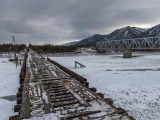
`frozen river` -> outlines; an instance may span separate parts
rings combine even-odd
[[[124,59],[120,56],[112,55],[95,55],[83,56],[61,57],[52,57],[52,59],[58,62],[83,76],[88,80],[90,87],[96,87],[98,91],[104,93],[105,97],[113,98],[114,102],[114,106],[121,107],[128,111],[130,115],[134,117],[138,120],[159,120],[160,116],[160,55],[143,54],[143,56],[135,57],[131,59]],[[13,115],[18,113],[13,113],[13,107],[16,103],[16,101],[11,101],[2,98],[5,96],[12,96],[16,94],[19,86],[19,77],[20,67],[16,68],[14,64],[9,62],[7,58],[0,58],[0,75],[1,79],[0,88],[0,107],[4,109],[0,109],[0,120],[7,120],[9,116]],[[85,65],[85,68],[79,68],[75,69],[74,64],[75,60]]]
[[[20,68],[22,67],[18,66],[16,69],[16,65],[8,61],[8,58],[0,58],[0,120],[8,120],[10,116],[15,115],[18,113],[14,113],[13,108],[16,104],[16,93],[18,92],[19,82],[19,78]]]
[[[112,55],[96,55],[83,56],[61,57],[52,57],[50,58],[54,60],[65,66],[70,69],[83,76],[88,80],[90,87],[96,87],[98,91],[104,93],[105,97],[107,98],[108,97],[113,99],[114,101],[114,105],[118,107],[121,107],[128,111],[130,115],[131,115],[138,120],[158,120],[160,117],[160,55],[155,54],[155,55],[148,54],[144,54],[144,55],[130,59],[125,59],[120,56]],[[74,68],[74,62],[77,61],[85,65],[87,67],[83,68]]]

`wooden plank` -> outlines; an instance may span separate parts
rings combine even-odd
[[[57,80],[70,79],[72,78],[70,77],[66,77],[62,78],[58,77],[60,78],[55,78],[51,77],[53,78],[42,78],[39,80],[46,81],[50,81],[54,80],[52,81]]]
[[[22,96],[22,105],[21,110],[20,114],[21,112],[20,117],[21,119],[28,118],[30,118],[31,117],[30,108],[29,91],[28,84],[28,79],[29,69],[27,66],[26,70],[24,82]]]
[[[73,97],[73,95],[71,94],[67,94],[67,95],[55,96],[50,96],[51,99],[61,99],[69,97]]]
[[[14,106],[14,112],[20,112],[21,108],[21,104],[18,104]]]
[[[9,120],[19,120],[19,117],[21,116],[17,115],[13,115],[15,116],[11,116],[10,115]]]
[[[49,98],[47,92],[45,91],[43,83],[40,81],[39,84],[41,97],[44,105],[44,109],[46,114],[50,113],[52,108],[49,102]],[[43,96],[43,94],[46,94],[46,96]],[[46,97],[48,98],[45,98]]]
[[[71,100],[73,101],[68,101],[57,103],[52,103],[52,105],[54,108],[63,106],[70,105],[78,103],[78,101],[76,100]]]
[[[58,93],[67,92],[69,90],[65,89],[57,90],[48,89],[48,92],[51,93]]]
[[[60,102],[64,102],[74,100],[76,99],[73,97],[69,97],[71,98],[65,98],[61,99],[63,98],[59,99],[54,99],[50,101],[53,103]]]

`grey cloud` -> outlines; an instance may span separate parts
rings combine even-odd
[[[94,34],[107,34],[112,31],[116,28],[123,27],[127,26],[131,24],[133,25],[142,24],[155,24],[160,22],[160,17],[158,16],[160,9],[160,1],[158,0],[97,0],[39,0],[0,0],[0,44],[10,40],[10,36],[15,35],[18,43],[31,43],[35,44],[48,43],[57,44],[63,41],[68,41],[86,38]]]

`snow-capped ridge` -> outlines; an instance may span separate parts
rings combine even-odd
[[[160,37],[160,24],[157,25],[149,29],[138,35],[138,37]]]
[[[128,39],[140,38],[151,37],[160,37],[160,24],[157,25],[149,29],[145,29],[137,27],[134,27],[128,26],[121,28],[117,29],[109,34],[105,35],[95,34],[92,36],[85,39],[81,40],[74,44],[71,45],[75,45],[84,46],[82,45],[89,46],[95,46],[98,41],[107,40],[113,40]]]

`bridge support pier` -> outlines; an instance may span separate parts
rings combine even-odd
[[[131,50],[127,50],[123,52],[123,58],[132,58],[132,51]]]

